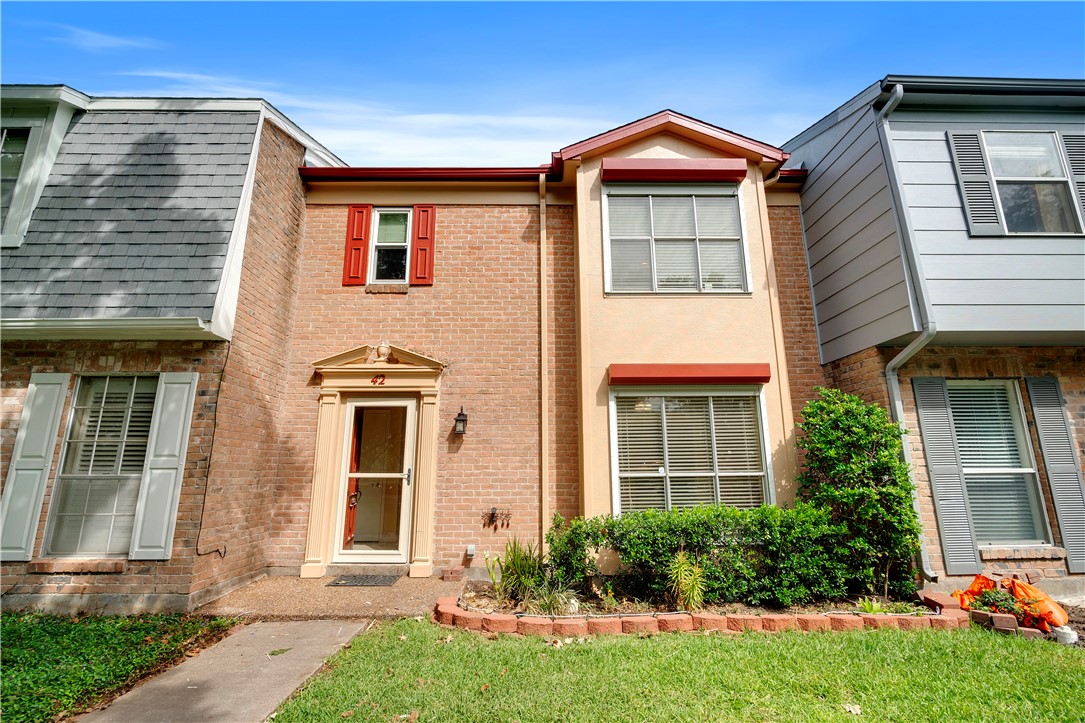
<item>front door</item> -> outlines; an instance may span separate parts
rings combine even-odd
[[[410,399],[378,399],[348,403],[344,470],[341,487],[340,505],[342,525],[341,546],[336,556],[340,562],[406,562],[410,535],[410,514],[412,504],[416,402]]]

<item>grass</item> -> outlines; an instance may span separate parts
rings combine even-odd
[[[492,641],[476,634],[446,630],[424,622],[405,620],[373,628],[328,662],[327,669],[281,706],[274,723],[341,720],[498,721],[787,721],[1023,721],[1067,721],[1081,715],[1085,691],[1085,651],[1051,643],[1004,637],[981,629],[962,631],[745,634],[736,638],[673,633],[649,638],[603,637],[556,646],[541,639],[504,637]]]
[[[48,721],[62,712],[72,713],[93,707],[97,702],[184,655],[185,651],[216,639],[238,621],[225,618],[202,618],[185,615],[150,615],[126,617],[97,617],[69,618],[30,613],[3,613],[0,617],[0,631],[2,646],[0,704],[4,721]]]

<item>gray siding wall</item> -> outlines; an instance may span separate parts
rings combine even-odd
[[[946,131],[1005,130],[1055,130],[1081,134],[1085,115],[994,112],[987,113],[897,109],[890,117],[889,137],[892,144],[915,243],[939,331],[1018,331],[1061,332],[1085,330],[1085,239],[1081,236],[1040,236],[970,237],[946,136]]]
[[[875,112],[865,105],[799,147],[786,148],[793,154],[788,166],[804,165],[809,175],[801,195],[801,203],[819,339],[824,363],[919,330],[911,299],[885,164],[875,122]]]

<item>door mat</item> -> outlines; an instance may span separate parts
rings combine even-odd
[[[342,575],[327,584],[327,586],[390,586],[402,576],[396,575]]]

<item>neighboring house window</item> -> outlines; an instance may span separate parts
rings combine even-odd
[[[127,555],[130,547],[139,489],[144,470],[158,381],[156,377],[111,377],[83,377],[79,383],[71,425],[66,435],[62,465],[51,503],[52,523],[45,551],[50,556],[84,556]]]
[[[686,193],[679,191],[646,192],[635,187],[611,186],[606,189],[607,290],[613,292],[742,292],[747,290],[740,207],[736,186],[722,186],[717,189],[699,189]]]
[[[983,136],[989,158],[1007,231],[1011,233],[1076,233],[1080,231],[1074,210],[1073,191],[1053,133],[985,132]]]
[[[0,132],[2,139],[0,143],[0,228],[6,222],[13,199],[14,193],[26,154],[31,128],[2,128]]]
[[[353,205],[348,208],[346,243],[342,284],[346,286],[374,284],[409,284],[415,286],[425,286],[434,284],[434,244],[436,207],[432,205],[419,205],[403,208],[375,208],[369,205]]]
[[[1006,380],[991,381],[947,380],[948,397],[973,526],[978,544],[1033,544],[1045,542],[1048,538],[1038,491],[1035,463],[1023,418],[1022,407],[1016,383]]]
[[[71,374],[50,372],[31,374],[0,505],[0,559],[7,561],[30,561],[35,551],[39,521],[58,440],[63,442],[57,477],[50,496],[48,520],[41,553],[47,556],[94,557],[123,555],[134,560],[168,560],[171,556],[199,374],[195,372],[161,372],[156,376],[88,376],[79,378],[71,404],[67,430],[60,434],[62,412],[69,397]]]
[[[733,391],[729,393],[617,394],[612,397],[615,428],[614,435],[618,506],[617,511],[626,512],[650,509],[673,509],[698,505],[719,503],[743,507],[755,507],[764,503],[767,475],[762,434],[760,397],[757,389]]]
[[[1048,131],[1008,131],[958,132],[950,131],[948,135],[969,231],[974,236],[991,236],[1011,234],[1080,234],[1085,213],[1085,135],[1059,134]]]
[[[1031,417],[1026,425],[1018,380],[950,380],[940,377],[917,377],[912,380],[929,483],[937,517],[945,568],[947,575],[973,575],[984,569],[978,548],[982,545],[1040,545],[1054,543],[1037,480],[1037,467],[1031,446],[1030,428],[1039,441],[1052,506],[1059,522],[1059,545],[1065,550],[1067,567],[1071,573],[1085,573],[1085,492],[1077,447],[1058,379],[1053,376],[1025,378]]]

